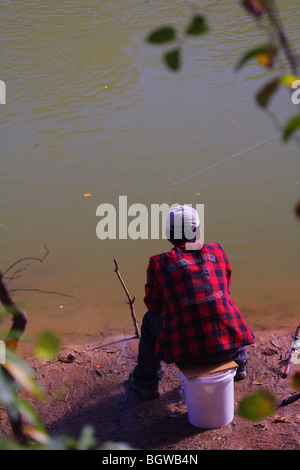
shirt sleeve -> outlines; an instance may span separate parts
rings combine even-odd
[[[224,258],[226,270],[227,284],[229,292],[230,294],[230,288],[232,277],[232,271],[231,266],[225,251],[221,245],[219,243],[219,246],[222,252]]]
[[[151,258],[150,259],[147,271],[147,282],[145,286],[145,295],[144,302],[150,312],[154,313],[161,314],[163,310],[163,298],[161,285],[159,284],[155,270],[154,264]]]
[[[228,258],[224,250],[224,254],[226,266],[226,275],[228,283],[228,288],[230,292],[230,288],[232,277],[232,273],[231,266],[229,262]]]

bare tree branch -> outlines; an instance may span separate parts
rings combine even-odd
[[[48,247],[44,243],[45,254],[41,258],[37,257],[24,257],[19,259],[6,269],[2,274],[4,279],[8,281],[13,281],[21,277],[20,273],[28,268],[21,266],[13,272],[14,273],[10,276],[5,275],[14,268],[20,264],[25,261],[35,261],[43,263],[44,261],[50,253]],[[14,289],[10,289],[10,292],[16,292],[20,291],[27,292],[25,291],[32,292],[38,292],[46,294],[50,294],[67,297],[74,297],[71,295],[65,294],[60,292],[54,291],[43,290],[38,288],[16,288]]]
[[[134,325],[135,331],[137,337],[140,338],[140,334],[138,324],[136,318],[133,303],[134,305],[135,297],[131,298],[131,297],[123,280],[119,272],[119,269],[118,264],[116,259],[114,259],[115,267],[114,273],[115,271],[122,285],[128,299],[128,302],[125,302],[129,304]]]
[[[27,268],[21,267],[14,272],[12,276],[9,277],[5,275],[19,264],[25,261],[36,261],[42,263],[43,263],[46,258],[49,254],[50,252],[45,244],[44,243],[44,248],[46,251],[43,257],[40,258],[36,257],[27,257],[21,258],[19,259],[6,269],[3,273],[3,277],[6,279],[13,280],[21,276],[17,276],[15,275],[24,270]]]
[[[295,56],[288,39],[285,33],[283,26],[280,21],[280,17],[275,0],[264,0],[264,2],[269,20],[276,32],[280,41],[281,46],[284,51],[289,64],[294,75],[297,75],[297,71],[299,63],[298,62],[298,58]]]
[[[24,292],[38,292],[40,293],[51,294],[66,297],[73,297],[72,295],[54,291],[43,290],[38,288],[18,288],[14,289],[10,289],[11,292],[23,291]]]

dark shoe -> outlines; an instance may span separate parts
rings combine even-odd
[[[247,375],[246,371],[245,370],[243,371],[237,371],[236,375],[234,376],[234,380],[235,382],[240,381],[245,379]]]
[[[129,383],[132,389],[133,389],[139,393],[145,400],[151,400],[159,397],[160,396],[158,388],[158,383],[157,381],[153,382],[141,382],[136,379],[133,375],[132,372],[129,376]]]
[[[243,360],[238,360],[234,361],[238,364],[238,366],[234,379],[235,382],[241,381],[245,379],[247,375],[246,368],[247,370],[247,359]]]

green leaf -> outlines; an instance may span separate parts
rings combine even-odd
[[[256,99],[257,103],[262,107],[267,107],[269,103],[271,98],[279,86],[281,82],[281,78],[275,78],[262,87],[258,93],[257,92]]]
[[[42,401],[44,400],[44,396],[40,388],[36,382],[34,376],[33,370],[12,351],[8,348],[6,356],[6,364],[2,366],[10,375],[14,382],[20,386],[29,393]]]
[[[157,29],[150,33],[148,37],[147,38],[147,42],[151,44],[162,44],[174,40],[176,36],[176,33],[173,27],[164,26]]]
[[[272,393],[264,389],[260,389],[248,395],[243,398],[243,399],[240,403],[238,409],[238,413],[244,418],[251,420],[255,420],[262,419],[273,414],[275,411],[275,397]]]
[[[20,419],[19,404],[19,399],[17,393],[16,386],[10,375],[8,373],[1,365],[0,367],[0,400],[4,405],[9,415],[11,420],[16,421]]]
[[[235,67],[236,70],[239,70],[247,63],[252,59],[255,58],[260,55],[265,55],[270,57],[270,59],[273,59],[276,54],[276,52],[275,48],[269,45],[261,45],[247,51],[241,58],[238,62]]]
[[[77,449],[80,450],[89,450],[93,448],[96,444],[95,431],[93,427],[89,425],[85,425],[82,430],[78,441]]]
[[[209,30],[205,19],[204,16],[200,15],[195,15],[192,19],[188,27],[185,32],[189,35],[199,35],[207,33]]]
[[[177,48],[166,52],[164,56],[164,60],[166,64],[171,70],[175,71],[179,70],[180,66],[180,50],[181,49]]]
[[[5,309],[1,308],[0,311],[0,321],[4,318],[8,316],[8,313]]]
[[[19,410],[22,414],[23,418],[38,430],[46,434],[46,428],[40,417],[37,412],[31,404],[20,398],[19,403]]]
[[[289,119],[283,131],[283,140],[286,141],[290,138],[295,131],[300,128],[300,114],[298,114]]]
[[[108,442],[104,442],[99,449],[100,450],[110,450],[108,451],[114,450],[118,451],[123,450],[133,450],[133,448],[131,446],[124,442],[106,441]]]
[[[38,358],[42,360],[48,360],[54,357],[59,352],[60,346],[60,340],[56,334],[48,330],[46,330],[38,334],[37,341],[35,353]]]

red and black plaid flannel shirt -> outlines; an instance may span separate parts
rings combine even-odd
[[[152,313],[163,313],[163,328],[156,345],[155,355],[167,363],[187,361],[199,357],[204,353],[209,354],[231,349],[254,343],[254,337],[230,295],[231,269],[228,259],[221,245],[217,243],[203,245],[203,249],[188,251],[183,247],[174,247],[171,251],[150,257],[147,273],[147,283],[145,287],[145,304]]]

